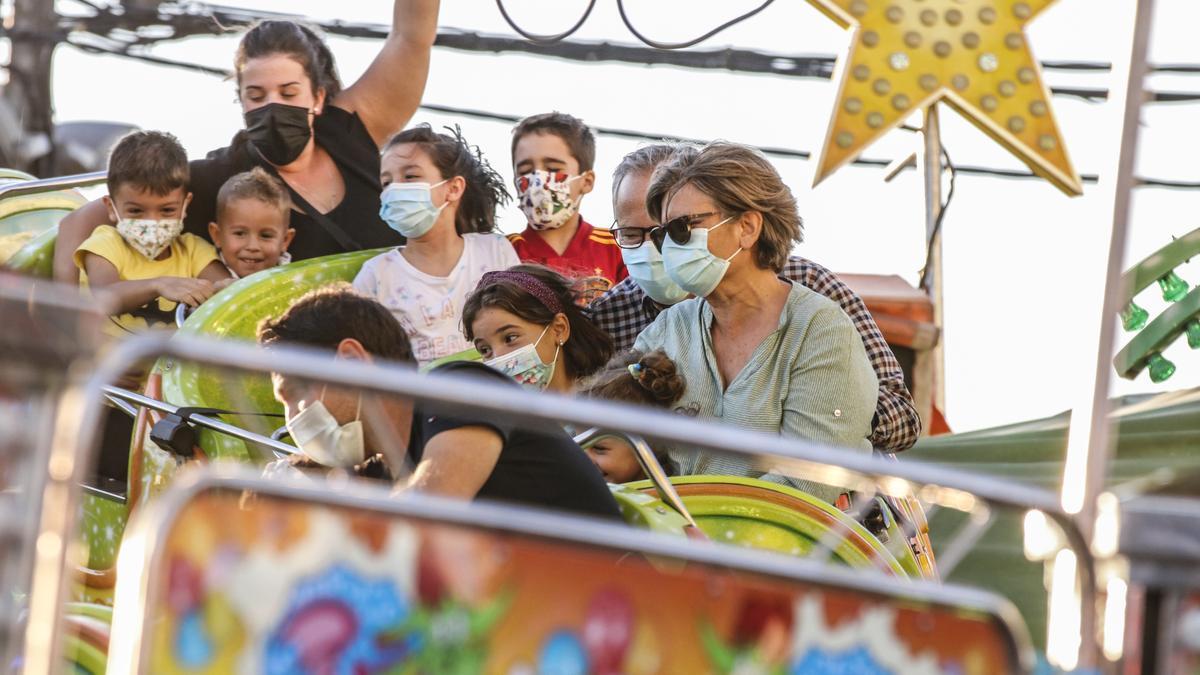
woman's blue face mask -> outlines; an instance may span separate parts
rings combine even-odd
[[[714,291],[727,272],[731,261],[744,249],[740,248],[727,258],[721,258],[713,254],[708,247],[709,234],[733,219],[732,215],[708,229],[696,228],[690,230],[690,236],[685,244],[678,244],[669,234],[664,238],[662,252],[663,265],[669,278],[683,290],[698,297],[706,297]]]

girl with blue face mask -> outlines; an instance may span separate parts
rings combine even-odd
[[[502,179],[455,129],[451,134],[436,133],[426,125],[404,131],[389,140],[381,156],[381,219],[406,240],[406,244],[367,261],[353,282],[356,290],[384,304],[395,315],[408,336],[420,365],[471,349],[461,332],[463,304],[484,273],[520,264],[514,249],[504,236],[493,231],[496,206],[510,199]]]

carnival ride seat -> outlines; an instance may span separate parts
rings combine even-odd
[[[227,466],[182,476],[140,519],[130,538],[137,543],[123,563],[109,659],[120,672],[468,672],[947,672],[1009,673],[1027,671],[1031,661],[1027,636],[1007,602],[990,595],[947,586],[870,576],[747,550],[660,537],[598,521],[507,506],[465,504],[416,495],[399,501],[376,489],[331,490],[258,479]],[[256,496],[247,509],[240,498],[249,490]]]
[[[59,221],[74,210],[87,202],[86,198],[75,189],[64,188],[50,191],[8,196],[0,200],[0,266],[33,276],[47,278],[51,276],[54,245]],[[0,169],[0,188],[25,184],[36,179],[29,174],[8,169]]]

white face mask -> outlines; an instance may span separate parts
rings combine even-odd
[[[395,182],[388,185],[382,192],[380,217],[391,228],[408,239],[420,238],[429,232],[436,223],[438,217],[448,202],[444,202],[441,206],[433,206],[431,190],[448,182],[445,180],[433,185],[421,182]]]
[[[573,200],[570,193],[570,184],[584,175],[568,176],[563,172],[553,172],[542,170],[536,170],[520,175],[516,182],[518,203],[526,217],[529,225],[535,230],[541,231],[561,228],[573,217],[578,210],[582,196]]]
[[[362,423],[359,418],[361,410],[361,398],[360,394],[355,420],[340,426],[321,400],[315,401],[285,424],[294,443],[309,458],[325,466],[339,468],[351,468],[365,459],[365,448]]]
[[[552,380],[561,348],[561,344],[557,347],[553,361],[548,364],[544,362],[536,350],[537,346],[548,331],[551,326],[547,325],[543,332],[535,342],[485,362],[486,365],[510,377],[523,386],[540,391],[545,389]]]
[[[117,232],[130,246],[150,260],[155,260],[183,231],[183,212],[181,208],[181,217],[169,219],[124,219],[117,212],[115,216]]]

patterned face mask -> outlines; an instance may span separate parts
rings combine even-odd
[[[150,260],[155,260],[183,232],[182,208],[181,217],[168,219],[131,219],[121,218],[118,213],[116,219],[116,229],[121,236],[130,246]]]
[[[519,204],[532,228],[539,231],[557,229],[566,224],[578,210],[582,195],[577,200],[570,197],[570,183],[582,177],[582,175],[570,176],[564,172],[553,172],[538,170],[523,174],[517,178],[516,184]]]
[[[545,363],[535,349],[550,328],[549,324],[543,332],[535,342],[501,356],[485,362],[486,365],[512,378],[519,384],[540,392],[546,388],[552,379],[557,362],[561,345],[556,350],[554,358],[550,364]]]

